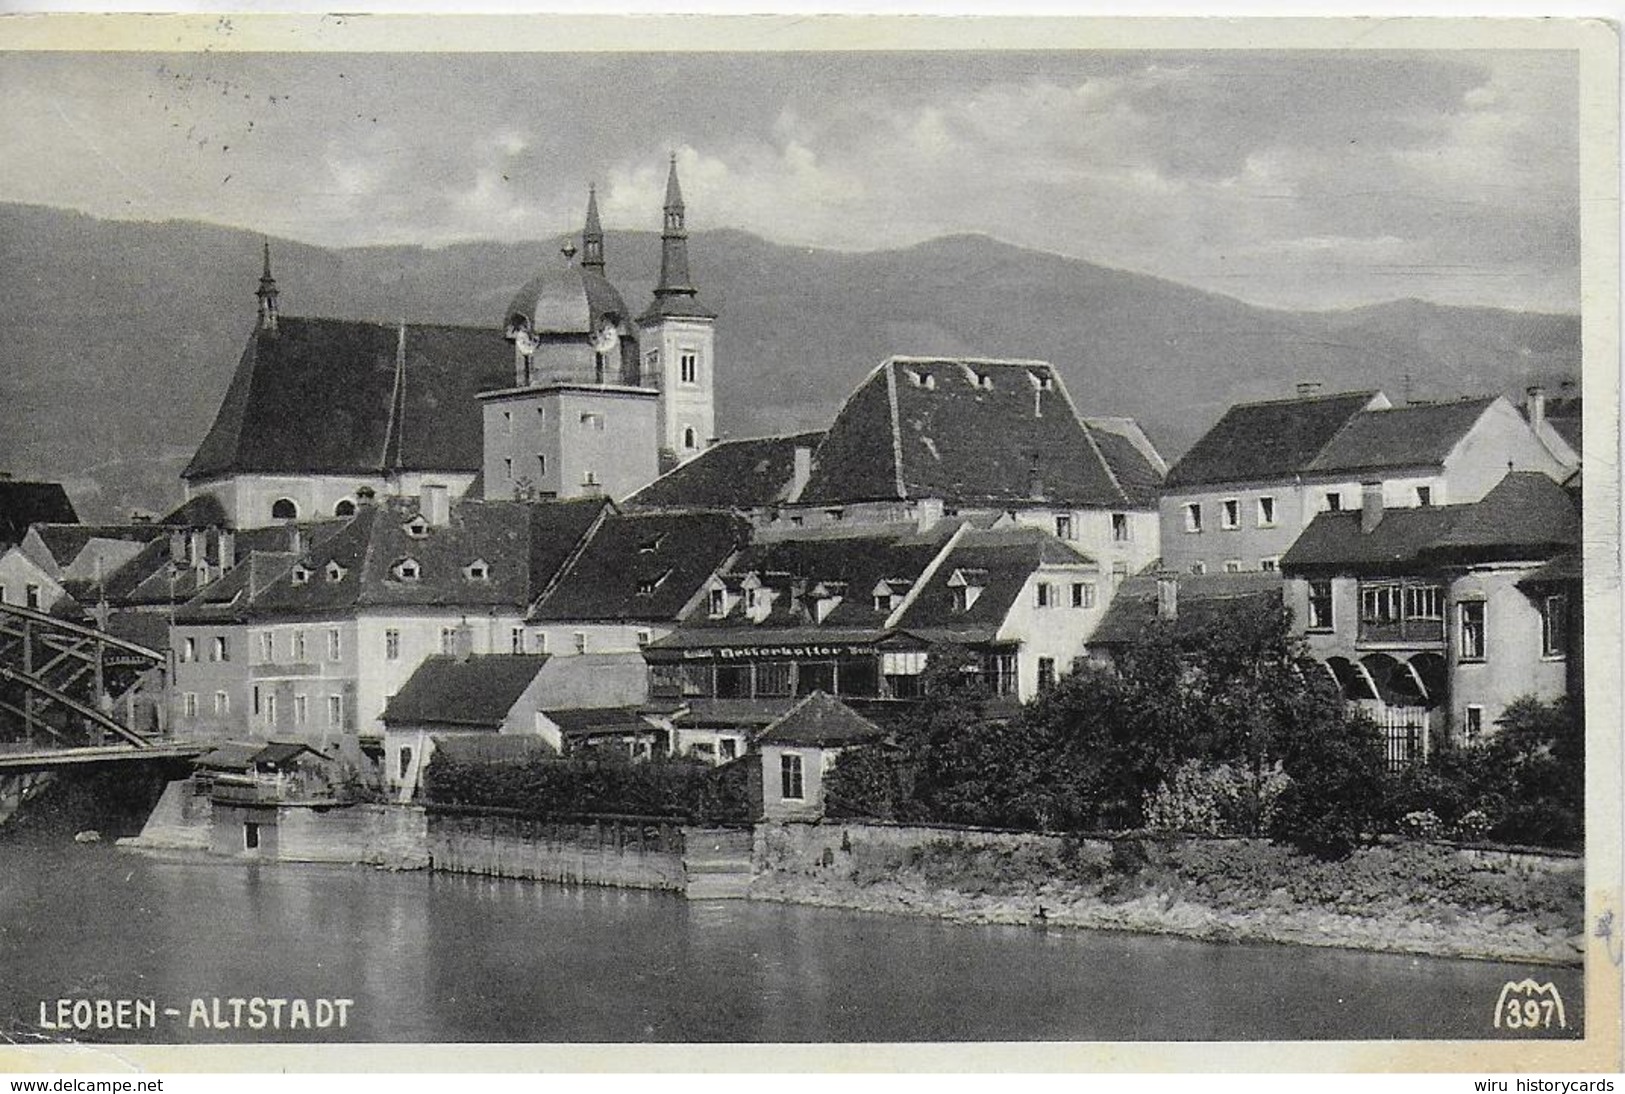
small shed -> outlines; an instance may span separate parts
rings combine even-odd
[[[762,817],[772,820],[814,820],[824,814],[823,778],[836,758],[845,749],[880,742],[886,738],[887,732],[840,701],[822,691],[813,692],[765,728],[755,741],[762,764]]]

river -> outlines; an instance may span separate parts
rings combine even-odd
[[[1227,945],[1117,933],[969,926],[928,920],[742,901],[690,902],[672,894],[342,867],[153,859],[102,845],[39,848],[0,847],[0,1033],[26,1037],[38,1030],[41,1002],[96,998],[153,1000],[159,1015],[154,1029],[75,1033],[81,1039],[151,1043],[216,1043],[228,1041],[739,1042],[1019,1040],[1487,1038],[1501,985],[1528,976],[1555,982],[1566,1005],[1570,1036],[1580,1033],[1580,971],[1269,945]],[[268,998],[350,999],[343,1030],[215,1029],[192,1025],[192,999]]]

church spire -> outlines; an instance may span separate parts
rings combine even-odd
[[[665,199],[660,280],[655,290],[656,298],[664,298],[676,295],[693,296],[697,291],[691,281],[688,265],[684,204],[678,178],[675,152],[671,158]]]
[[[268,239],[263,244],[263,270],[256,293],[258,300],[258,326],[261,331],[273,333],[277,330],[277,301],[278,291],[275,280],[272,274]]]
[[[582,267],[602,272],[605,264],[604,253],[604,239],[597,206],[595,187],[589,184],[589,198],[584,229],[582,235]]]

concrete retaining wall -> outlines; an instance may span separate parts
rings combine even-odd
[[[646,825],[604,821],[569,823],[500,816],[432,813],[427,820],[427,852],[433,870],[578,884],[685,891],[684,829],[674,825]]]

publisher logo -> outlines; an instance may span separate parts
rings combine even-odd
[[[1509,981],[1502,987],[1495,1009],[1494,1028],[1518,1032],[1567,1028],[1563,1002],[1556,986],[1552,982],[1538,983],[1532,979],[1527,978],[1520,981]]]

